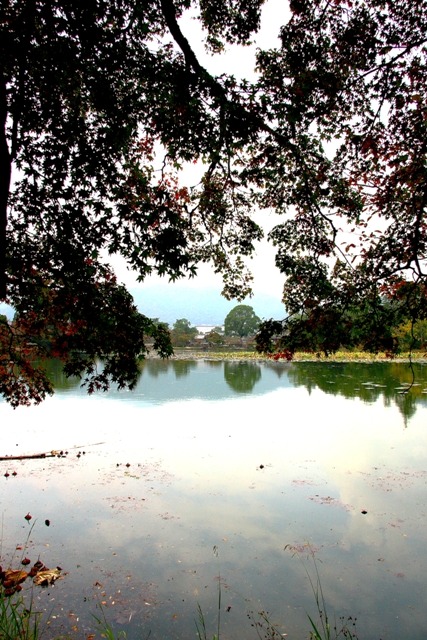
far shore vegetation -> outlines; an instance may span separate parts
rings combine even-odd
[[[351,351],[341,350],[329,355],[321,353],[298,352],[294,353],[290,361],[295,362],[382,362],[427,362],[427,351],[402,352],[398,355],[391,356],[385,352],[371,353],[364,351]],[[183,347],[175,349],[172,359],[199,359],[222,360],[244,360],[269,361],[286,360],[286,358],[277,358],[275,354],[264,354],[256,352],[254,349],[229,349],[218,350],[207,348],[203,350],[190,347]]]
[[[382,303],[382,324],[377,321],[374,326],[361,323],[356,315],[345,320],[345,328],[336,332],[337,324],[317,322],[307,316],[297,319],[287,319],[281,322],[260,320],[250,305],[236,305],[226,317],[222,326],[198,328],[185,318],[178,319],[170,328],[165,323],[165,329],[169,331],[173,350],[172,358],[188,357],[218,359],[243,359],[299,361],[361,361],[365,362],[392,361],[421,361],[427,358],[427,320],[410,321],[398,311],[391,313],[389,304]],[[147,357],[153,357],[151,349]]]

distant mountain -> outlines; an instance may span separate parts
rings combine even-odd
[[[214,326],[223,324],[226,316],[232,308],[239,304],[245,304],[250,305],[261,319],[281,319],[285,317],[285,309],[280,300],[270,295],[258,294],[240,303],[236,301],[226,301],[215,288],[202,289],[164,283],[153,285],[147,285],[129,289],[140,312],[151,318],[157,318],[171,325],[178,319],[185,318],[194,326],[207,325]],[[11,320],[15,311],[9,306],[0,303],[0,314],[5,314]]]
[[[239,304],[245,304],[250,305],[261,319],[267,319],[271,318],[280,319],[286,316],[284,305],[277,299],[270,295],[258,294],[240,303],[236,301],[227,301],[216,289],[201,289],[170,284],[159,284],[135,288],[131,288],[130,291],[140,312],[149,317],[156,318],[171,325],[178,319],[185,318],[193,325],[197,326],[202,325],[222,325],[226,316],[232,308]]]

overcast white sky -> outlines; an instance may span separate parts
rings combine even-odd
[[[250,79],[255,77],[255,56],[256,48],[269,48],[277,46],[279,42],[278,38],[280,26],[288,20],[289,16],[288,2],[284,0],[267,0],[263,10],[261,28],[257,36],[255,46],[244,48],[237,46],[229,47],[226,54],[211,56],[204,51],[200,26],[196,20],[186,17],[181,20],[181,28],[199,59],[202,65],[215,75],[223,73],[232,74],[239,78],[245,77]],[[276,268],[274,262],[274,249],[265,240],[258,244],[256,255],[248,263],[254,276],[254,293],[268,294],[280,299],[282,294],[283,282],[283,277]],[[209,266],[204,265],[199,268],[199,274],[196,278],[181,280],[175,283],[174,287],[214,288],[221,292],[222,286],[221,277],[215,274]],[[159,282],[168,282],[156,276],[151,276],[142,283],[137,283],[134,275],[127,270],[124,261],[118,260],[114,262],[118,279],[129,286],[147,287]],[[279,222],[279,217],[272,212],[265,211],[256,213],[256,221],[267,232]]]

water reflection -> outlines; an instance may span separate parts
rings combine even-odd
[[[224,362],[224,378],[231,389],[239,393],[247,393],[253,391],[255,384],[261,379],[261,367],[257,364],[249,362]]]
[[[358,398],[364,402],[374,402],[381,397],[385,406],[397,405],[406,425],[416,411],[418,405],[427,405],[427,365],[418,363],[410,367],[408,363],[327,363],[321,362],[299,363],[204,360],[148,360],[142,362],[140,375],[136,389],[131,392],[111,390],[109,396],[135,401],[162,402],[193,398],[222,399],[238,394],[263,394],[276,388],[289,387],[305,387],[310,393],[316,388],[327,394],[340,395],[349,399]],[[78,378],[67,379],[63,374],[59,362],[52,361],[46,365],[56,388],[59,393],[73,392],[79,394],[86,392],[79,387]],[[413,372],[415,376],[415,384],[407,391],[413,380]]]
[[[189,375],[191,371],[197,367],[197,362],[188,360],[166,360],[154,359],[156,360],[147,359],[141,366],[141,375],[146,374],[153,378],[157,378],[161,375],[172,371],[177,379],[185,377]]]
[[[25,542],[30,526],[23,517],[30,511],[35,523],[27,556],[63,567],[65,577],[52,589],[36,592],[37,608],[53,611],[58,630],[77,638],[89,636],[100,600],[116,633],[124,629],[130,640],[149,636],[154,640],[193,638],[198,602],[205,613],[209,636],[214,634],[218,602],[218,575],[222,582],[222,637],[253,639],[258,637],[247,618],[247,611],[267,610],[281,632],[295,639],[307,637],[309,628],[306,612],[315,613],[313,598],[303,567],[284,547],[309,542],[317,549],[322,584],[331,615],[357,616],[362,640],[420,640],[425,637],[426,536],[427,472],[425,456],[427,444],[424,367],[417,371],[421,388],[414,394],[417,410],[411,417],[409,430],[402,428],[402,409],[396,387],[406,380],[406,365],[373,367],[264,363],[183,362],[146,361],[135,393],[114,391],[89,397],[77,387],[64,389],[38,407],[13,409],[0,402],[2,454],[68,449],[66,459],[24,460],[1,464],[0,505],[3,516],[3,560],[16,557],[16,545]],[[18,474],[4,478],[5,470]]]
[[[325,393],[335,395],[341,395],[347,398],[359,398],[365,402],[373,402],[381,397],[386,407],[393,403],[398,407],[406,423],[415,414],[417,403],[427,404],[427,367],[423,364],[414,364],[411,369],[408,363],[296,363],[288,371],[288,377],[294,386],[304,386],[309,392],[316,388],[320,389]]]

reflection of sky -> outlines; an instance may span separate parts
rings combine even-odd
[[[286,374],[288,368],[286,364],[280,363],[272,363],[266,366],[255,362],[187,361],[160,362],[156,360],[148,360],[144,363],[141,376],[136,389],[131,392],[123,391],[112,393],[111,397],[119,398],[136,402],[160,403],[180,400],[187,400],[197,398],[203,399],[216,400],[234,397],[240,393],[263,394],[273,389],[292,385]],[[249,389],[246,382],[250,383]]]
[[[311,363],[304,362],[291,363],[269,361],[259,362],[234,360],[230,361],[206,360],[193,361],[180,359],[170,361],[148,360],[143,363],[136,387],[131,391],[111,389],[107,398],[148,404],[197,399],[220,400],[246,394],[263,394],[279,388],[303,386],[310,391],[317,388],[328,394],[341,395],[347,398],[359,398],[371,404],[381,397],[385,406],[397,404],[406,423],[416,411],[417,406],[427,406],[427,366],[423,364],[414,364],[415,383],[409,394],[402,393],[413,380],[411,367],[406,363],[389,363],[385,362],[369,363],[342,362],[338,363],[321,362]],[[59,393],[81,395],[86,392],[78,387],[78,379],[65,379],[57,364],[51,365],[50,373]]]
[[[371,403],[275,383],[262,394],[229,396],[221,400],[197,399],[162,403],[117,400],[115,396],[57,395],[38,407],[13,410],[1,403],[2,454],[69,449],[68,458],[2,463],[2,469],[17,470],[17,477],[0,478],[0,498],[4,523],[3,554],[25,539],[29,527],[23,517],[29,511],[37,521],[31,536],[34,547],[29,556],[40,554],[46,564],[62,566],[69,573],[51,592],[58,607],[72,607],[89,626],[97,580],[118,601],[106,611],[115,621],[149,625],[153,639],[165,637],[173,628],[177,638],[193,633],[198,601],[215,618],[218,571],[227,584],[222,595],[224,606],[233,606],[222,622],[235,638],[247,627],[246,610],[266,607],[290,637],[302,637],[309,632],[305,610],[316,613],[303,565],[283,547],[308,541],[319,548],[319,568],[326,597],[337,614],[357,615],[363,639],[417,640],[424,636],[426,485],[426,408],[419,407],[406,430],[396,405],[385,406],[380,398]],[[213,545],[218,545],[219,557],[212,555]],[[49,528],[43,524],[46,517],[52,522]]]

